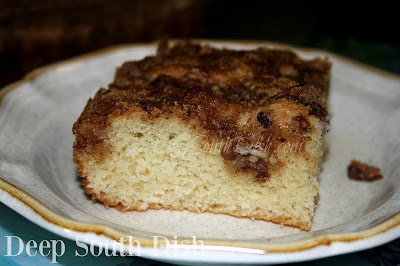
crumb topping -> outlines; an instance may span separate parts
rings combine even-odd
[[[274,148],[283,142],[291,141],[304,142],[308,140],[306,133],[312,129],[306,116],[314,116],[323,121],[327,117],[326,100],[328,94],[330,63],[318,58],[309,61],[300,59],[295,53],[287,50],[275,50],[264,48],[249,51],[221,50],[188,42],[181,42],[171,47],[167,42],[161,42],[156,55],[147,57],[139,61],[128,61],[118,68],[114,80],[107,89],[100,89],[93,99],[89,100],[83,112],[73,128],[76,139],[74,150],[94,151],[105,156],[108,150],[103,141],[106,137],[104,131],[108,125],[108,118],[128,113],[138,107],[148,113],[148,120],[163,116],[175,115],[192,126],[201,128],[207,132],[210,139],[224,140],[227,144],[221,150],[221,157],[237,171],[250,172],[256,181],[265,182],[269,176],[268,172],[270,168],[280,166],[274,157]],[[300,104],[305,111],[300,115],[293,118],[289,130],[274,122],[274,105],[288,105],[291,101]],[[268,156],[259,152],[263,145],[269,145]]]
[[[356,160],[352,160],[347,170],[348,170],[348,177],[351,179],[361,181],[367,181],[371,182],[377,180],[383,179],[383,177],[381,173],[379,168],[362,163]]]

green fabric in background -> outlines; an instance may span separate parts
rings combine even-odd
[[[291,2],[281,1],[257,1],[225,0],[213,1],[205,1],[204,8],[204,18],[205,22],[204,33],[198,37],[213,39],[245,39],[275,41],[304,47],[324,49],[358,61],[400,75],[400,39],[398,35],[398,8],[391,4],[374,5],[350,3],[346,4],[302,1]]]

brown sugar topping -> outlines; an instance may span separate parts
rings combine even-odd
[[[362,163],[356,160],[352,160],[349,166],[348,167],[348,176],[350,179],[362,181],[369,181],[369,182],[377,180],[383,179],[383,176],[382,176],[379,168]]]
[[[211,139],[232,140],[232,147],[226,150],[221,150],[221,155],[234,169],[254,174],[255,180],[263,182],[268,179],[268,170],[273,166],[263,158],[251,159],[251,144],[248,148],[245,139],[253,144],[258,143],[268,144],[272,149],[284,140],[291,141],[304,142],[308,139],[300,134],[309,130],[310,125],[306,118],[299,117],[294,120],[298,130],[288,132],[273,123],[269,115],[268,106],[275,102],[284,101],[294,101],[308,109],[308,115],[313,115],[324,121],[326,117],[326,100],[328,92],[330,63],[318,58],[307,61],[301,59],[291,51],[262,48],[247,51],[221,50],[188,42],[180,42],[170,48],[169,43],[164,42],[159,45],[156,55],[147,57],[140,61],[130,61],[125,63],[117,70],[114,81],[110,84],[108,89],[101,89],[94,98],[90,99],[82,115],[74,125],[73,130],[77,140],[74,147],[75,152],[80,149],[94,151],[103,155],[107,152],[103,133],[108,124],[108,118],[124,114],[137,107],[147,112],[149,119],[172,114],[187,122],[192,126],[206,130]],[[253,114],[255,123],[248,123],[244,129],[238,122],[242,114]],[[244,152],[247,148],[249,153]]]

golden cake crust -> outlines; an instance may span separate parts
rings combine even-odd
[[[140,204],[125,206],[119,202],[115,202],[111,201],[107,195],[99,194],[94,193],[92,189],[88,187],[88,183],[85,177],[82,182],[85,189],[86,193],[90,195],[93,200],[98,200],[102,202],[107,206],[115,206],[118,210],[123,212],[130,211],[146,211],[149,209],[159,210],[164,209],[181,211],[186,210],[197,213],[202,213],[206,212],[218,214],[226,214],[237,217],[248,217],[249,215],[240,210],[228,210],[225,208],[218,206],[218,204],[208,207],[201,209],[197,207],[184,207],[182,206],[176,207],[176,205],[172,203],[171,204],[165,203],[150,203],[147,207],[143,209]],[[270,215],[264,214],[253,214],[250,218],[257,219],[266,220],[278,223],[284,224],[288,224],[296,226],[305,230],[310,230],[310,225],[298,221],[289,217],[285,216],[274,216],[272,219]]]

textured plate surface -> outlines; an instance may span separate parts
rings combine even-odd
[[[400,236],[400,126],[400,78],[350,61],[322,51],[292,48],[304,58],[327,55],[333,64],[330,94],[331,129],[328,135],[330,146],[320,177],[320,197],[311,232],[306,232],[268,222],[206,213],[202,214],[165,210],[121,213],[113,208],[107,209],[102,204],[90,200],[83,191],[72,160],[72,144],[74,140],[71,129],[87,101],[101,87],[111,82],[116,68],[126,60],[136,60],[155,53],[155,44],[121,46],[111,48],[36,70],[22,80],[2,90],[0,98],[0,200],[32,221],[52,231],[74,240],[78,236],[87,236],[87,242],[116,239],[129,235],[141,242],[143,249],[142,256],[163,260],[183,262],[187,261],[276,263],[299,261],[355,251],[384,243]],[[174,236],[202,239],[207,247],[201,255],[195,256],[183,247],[173,254],[156,255],[148,250],[154,245],[154,235],[164,236],[172,240]],[[385,179],[372,183],[366,183],[349,180],[345,171],[351,159],[357,159],[381,168]],[[263,46],[286,48],[279,44],[260,42],[227,42],[207,41],[213,45],[239,49],[248,49]]]

